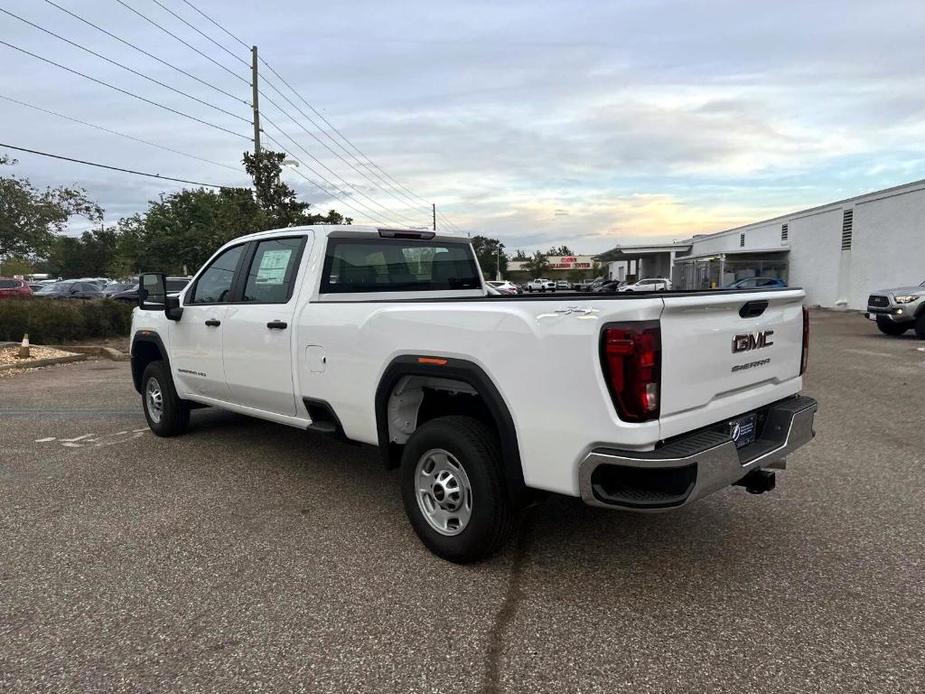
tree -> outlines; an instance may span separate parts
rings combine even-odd
[[[87,197],[86,191],[80,188],[57,187],[39,190],[27,179],[14,176],[0,177],[0,257],[11,255],[25,256],[40,255],[49,250],[57,234],[64,230],[70,217],[76,215],[81,215],[94,222],[102,219],[102,209]],[[11,165],[17,162],[0,154],[0,165]]]
[[[120,261],[135,271],[161,271],[174,274],[195,270],[205,262],[217,248],[235,237],[271,228],[250,189],[242,188],[224,188],[216,191],[199,188],[161,196],[157,201],[151,202],[147,211],[120,220]]]
[[[264,150],[260,156],[244,153],[243,162],[254,183],[254,188],[188,189],[169,195],[163,195],[143,213],[120,221],[118,265],[128,270],[158,270],[171,273],[193,272],[203,264],[219,246],[238,236],[264,230],[314,224],[350,224],[352,220],[331,209],[325,215],[312,213],[310,204],[298,200],[296,192],[280,179],[285,154]]]
[[[525,253],[522,249],[517,249],[514,254],[512,258],[513,261],[524,262],[529,260],[530,256]]]
[[[117,259],[120,240],[119,230],[115,227],[111,227],[85,232],[79,237],[61,236],[56,237],[45,259],[38,264],[44,271],[56,277],[118,276],[126,274],[118,264]]]
[[[310,203],[299,201],[295,190],[281,180],[282,164],[286,157],[284,153],[265,150],[258,156],[247,152],[243,153],[243,161],[245,169],[254,182],[254,194],[258,206],[264,216],[262,230],[320,223],[335,224],[350,224],[352,219],[344,217],[332,209],[325,216],[309,213]]]
[[[546,255],[551,256],[573,256],[576,254],[566,245],[564,244],[558,247],[554,246],[547,251]]]
[[[504,251],[504,244],[498,240],[480,235],[476,235],[470,239],[470,241],[484,276],[489,279],[494,279],[498,268],[499,252],[500,250],[500,257],[501,273],[507,272],[508,258]]]
[[[524,268],[530,275],[533,279],[541,277],[547,272],[549,265],[546,255],[541,252],[537,251],[530,259],[526,261]]]

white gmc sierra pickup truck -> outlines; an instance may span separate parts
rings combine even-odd
[[[774,487],[774,473],[788,454],[812,439],[816,402],[800,394],[807,354],[808,324],[800,289],[509,296],[489,295],[468,239],[427,232],[350,226],[314,226],[263,232],[236,239],[218,250],[179,295],[166,293],[163,274],[143,274],[131,335],[132,374],[150,429],[162,437],[184,432],[193,407],[213,406],[378,447],[386,467],[400,467],[402,500],[414,530],[431,551],[454,562],[476,561],[496,551],[510,535],[520,510],[539,490],[575,496],[594,506],[641,511],[674,509],[734,483],[758,494]]]

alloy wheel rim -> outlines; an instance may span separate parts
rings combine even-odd
[[[465,530],[471,518],[473,497],[471,486],[467,473],[455,456],[443,449],[431,449],[424,453],[417,462],[414,475],[416,499],[421,513],[430,526],[439,533],[446,536],[455,536]]]
[[[148,381],[146,387],[146,400],[149,417],[156,423],[159,423],[163,413],[163,394],[159,383],[156,378],[151,377]]]

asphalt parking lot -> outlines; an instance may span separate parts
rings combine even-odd
[[[734,487],[671,514],[641,516],[589,508],[574,500],[553,496],[529,511],[515,547],[490,562],[466,568],[430,556],[412,533],[401,509],[397,474],[381,470],[375,451],[214,410],[196,410],[189,435],[165,441],[148,433],[126,364],[94,361],[29,372],[0,380],[0,685],[3,691],[67,691],[736,692],[920,692],[925,686],[925,341],[883,337],[859,315],[815,312],[807,393],[820,401],[816,441],[792,458],[773,493],[754,497]]]

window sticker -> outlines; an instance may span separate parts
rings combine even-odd
[[[282,285],[284,282],[286,271],[292,253],[292,249],[285,249],[281,250],[267,250],[263,252],[257,274],[255,283],[262,284]]]

